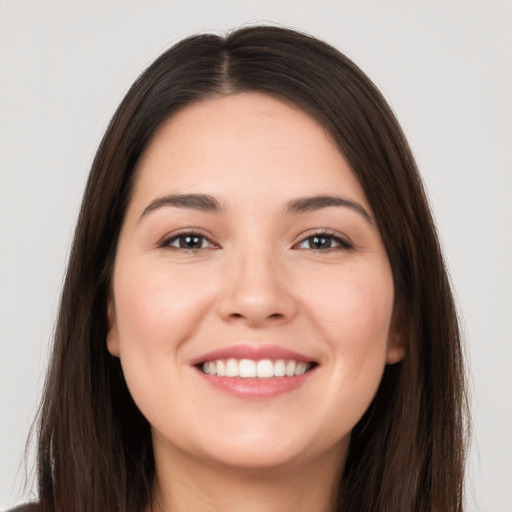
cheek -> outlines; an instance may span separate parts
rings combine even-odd
[[[134,269],[130,267],[120,268],[114,283],[121,283],[114,290],[116,301],[116,309],[121,347],[121,351],[129,345],[139,345],[144,351],[153,348],[174,353],[183,338],[190,335],[197,323],[196,319],[201,316],[211,299],[211,293],[205,285],[204,276],[193,272],[178,272],[164,264],[158,264],[142,269]]]
[[[181,349],[182,345],[193,336],[200,323],[200,319],[211,300],[211,287],[205,288],[205,276],[194,277],[194,273],[177,272],[168,265],[160,264],[146,266],[122,263],[117,266],[114,279],[115,312],[120,358],[126,382],[135,403],[152,424],[165,424],[165,419],[159,417],[178,405],[184,409],[188,404],[179,402],[185,399],[182,392],[177,395],[174,391],[180,387],[176,385],[182,377],[184,359]]]
[[[314,294],[310,297],[311,316],[315,318],[316,327],[330,347],[335,367],[334,373],[333,400],[337,400],[341,397],[347,398],[347,389],[352,395],[354,407],[362,407],[362,413],[371,400],[378,387],[386,362],[387,351],[393,307],[394,293],[393,283],[390,272],[347,272],[328,281],[330,287]]]
[[[314,309],[314,314],[320,329],[324,329],[332,344],[341,350],[347,349],[364,352],[382,346],[384,351],[388,337],[393,308],[394,294],[392,279],[389,272],[358,272],[349,270],[324,281],[326,286],[322,288],[317,288],[314,294],[310,294],[310,304]]]

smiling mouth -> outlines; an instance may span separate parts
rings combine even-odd
[[[221,377],[227,377],[243,379],[258,379],[287,378],[300,376],[312,370],[317,364],[314,362],[308,362],[285,359],[265,359],[257,360],[228,358],[230,359],[218,359],[203,362],[195,366],[206,375]]]

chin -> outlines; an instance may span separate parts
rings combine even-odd
[[[306,437],[295,437],[288,435],[293,429],[283,429],[280,436],[267,432],[267,436],[249,429],[245,435],[236,436],[231,433],[212,445],[209,445],[205,451],[205,457],[215,464],[240,470],[253,471],[285,471],[291,469],[296,469],[298,465],[308,463],[320,457],[325,456],[325,452],[330,451],[336,455],[336,460],[342,460],[345,449],[350,439],[349,435],[337,442],[326,445],[320,444],[318,440],[322,439],[322,435]],[[298,427],[294,427],[295,433],[298,433]]]
[[[294,467],[302,459],[300,450],[295,450],[292,448],[275,447],[273,450],[266,447],[257,446],[236,448],[232,446],[229,452],[217,453],[209,453],[208,457],[213,464],[222,467],[251,472],[276,471],[285,471]]]

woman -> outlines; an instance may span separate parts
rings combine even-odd
[[[38,465],[40,511],[158,511],[163,510],[462,511],[465,419],[464,377],[458,327],[450,288],[424,191],[411,153],[394,116],[376,88],[352,62],[327,44],[294,31],[272,27],[249,27],[222,37],[204,34],[182,41],[158,58],[133,85],[114,116],[96,155],[83,200],[62,297],[53,354],[40,414]]]

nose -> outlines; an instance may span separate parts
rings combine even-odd
[[[292,284],[282,266],[270,256],[264,256],[260,255],[242,256],[230,263],[224,289],[218,304],[219,314],[225,321],[240,321],[251,327],[255,327],[285,323],[292,319],[295,315],[297,310],[297,304],[292,292]]]

